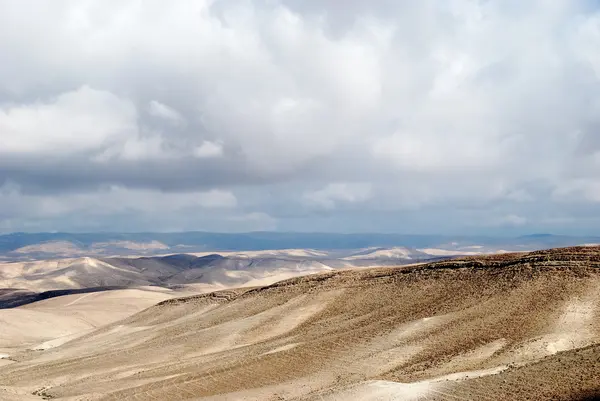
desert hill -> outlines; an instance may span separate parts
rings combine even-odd
[[[528,253],[470,257],[415,266],[335,271],[284,280],[268,286],[221,291],[196,296],[168,299],[132,316],[45,351],[27,351],[10,356],[15,361],[0,368],[0,399],[43,397],[74,400],[390,400],[458,400],[593,399],[600,389],[600,247],[577,247]]]
[[[341,268],[359,267],[379,265],[399,265],[440,259],[440,257],[405,248],[392,248],[373,251],[334,258],[324,253],[310,250],[296,250],[197,254],[172,254],[160,256],[95,258],[91,257],[66,258],[43,260],[8,262],[0,263],[0,290],[0,307],[2,307],[2,293],[7,294],[8,289],[17,290],[26,290],[33,294],[59,290],[126,288],[145,286],[155,286],[170,287],[188,284],[204,284],[214,289],[270,283],[287,278]]]
[[[175,293],[166,290],[153,288],[140,288],[109,291],[101,291],[67,295],[55,297],[26,305],[18,308],[0,309],[0,353],[13,354],[15,348],[20,349],[47,349],[61,344],[114,321],[120,320],[168,298],[175,296]]]

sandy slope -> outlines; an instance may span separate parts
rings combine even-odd
[[[0,368],[0,381],[7,391],[40,394],[68,400],[180,400],[184,399],[205,400],[464,400],[579,399],[600,389],[600,353],[600,250],[596,248],[574,248],[529,254],[477,257],[419,266],[332,272],[287,280],[268,287],[222,291],[195,297],[167,300],[126,319],[101,328],[61,346],[43,352],[15,354],[16,362]],[[67,307],[84,305],[89,296]]]
[[[250,258],[278,257],[287,258],[300,258],[323,257],[328,257],[329,252],[321,250],[309,249],[281,249],[279,250],[270,250],[248,251],[238,252],[240,251],[227,251],[205,252],[195,252],[190,254],[198,256],[206,256],[215,253],[224,256],[232,256]]]
[[[451,250],[432,248],[424,248],[422,249],[418,249],[418,251],[434,256],[470,256],[482,254],[482,252],[472,251],[455,250]]]
[[[124,318],[177,294],[166,290],[158,291],[154,289],[128,289],[62,296],[11,309],[0,309],[0,353],[11,355],[24,349],[32,349],[36,350],[53,348],[102,326]]]
[[[419,251],[403,247],[394,247],[392,248],[380,248],[368,249],[353,255],[342,258],[345,260],[370,259],[374,259],[378,260],[383,259],[405,259],[410,260],[417,256],[425,257],[424,253]]]
[[[80,258],[74,258],[25,262],[0,263],[0,288],[20,288],[35,291],[43,291],[61,289],[72,289],[102,286],[117,286],[132,285],[139,286],[152,284],[149,278],[138,272],[122,268],[94,258],[84,257]]]

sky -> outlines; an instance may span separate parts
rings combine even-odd
[[[536,232],[600,234],[600,4],[591,0],[447,0],[235,0],[38,0],[0,0],[0,232],[74,231],[301,231],[511,235]]]

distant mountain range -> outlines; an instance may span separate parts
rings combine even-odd
[[[0,235],[0,257],[5,260],[35,259],[82,256],[153,255],[200,252],[305,249],[334,251],[339,250],[359,250],[363,249],[405,247],[415,249],[430,249],[427,253],[447,256],[452,255],[477,254],[504,251],[523,251],[568,246],[600,243],[600,237],[593,236],[583,237],[542,234],[527,235],[513,238],[465,236],[417,235],[364,233],[360,234],[260,232],[239,233],[182,232],[180,233],[16,233]]]
[[[0,309],[13,307],[53,297],[76,293],[102,291],[112,289],[137,288],[152,286],[173,290],[194,286],[196,293],[242,286],[261,286],[293,277],[346,268],[377,266],[393,266],[435,261],[445,258],[402,247],[390,248],[371,248],[357,251],[334,252],[296,249],[286,250],[231,252],[201,254],[172,254],[164,256],[122,257],[79,257],[0,262]]]

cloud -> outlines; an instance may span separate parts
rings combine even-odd
[[[201,145],[195,148],[193,153],[195,157],[200,158],[204,158],[217,157],[223,155],[223,149],[222,144],[208,141],[204,141]]]
[[[4,214],[13,209],[45,217],[85,211],[98,215],[106,215],[131,210],[149,213],[159,210],[163,212],[193,209],[234,208],[237,204],[237,200],[234,194],[229,191],[214,189],[202,192],[178,193],[165,193],[139,189],[135,190],[113,186],[100,189],[94,192],[73,193],[65,194],[60,201],[52,196],[31,195],[25,194],[17,186],[8,184],[0,188],[0,201],[5,210]]]
[[[600,180],[592,179],[576,179],[555,188],[552,195],[555,200],[559,202],[570,202],[574,201],[578,203],[600,203]]]
[[[118,141],[135,135],[137,131],[135,106],[129,101],[121,99],[109,92],[83,86],[76,90],[60,94],[45,101],[40,100],[19,105],[8,103],[0,104],[0,138],[2,142],[0,154],[42,154],[46,153],[65,154],[97,150]]]
[[[79,230],[85,230],[85,225],[107,229],[112,225],[128,231],[133,231],[128,226],[129,221],[149,221],[148,229],[152,227],[152,222],[158,221],[166,225],[160,228],[164,229],[175,222],[188,229],[197,228],[216,216],[227,218],[232,212],[236,215],[237,198],[232,192],[218,189],[185,193],[167,193],[148,190],[110,186],[91,192],[66,193],[59,197],[51,195],[38,195],[24,193],[16,184],[6,184],[0,188],[0,222],[13,228],[30,225],[42,227],[49,224],[63,229],[75,224]]]
[[[332,183],[319,190],[305,193],[304,198],[308,203],[327,209],[331,209],[340,203],[359,203],[364,202],[371,197],[371,189],[369,184],[351,183]]]
[[[149,104],[148,110],[151,115],[168,121],[176,125],[183,124],[185,123],[185,120],[181,114],[172,108],[166,105],[155,100],[152,100]]]
[[[250,213],[230,216],[226,219],[230,222],[233,223],[237,231],[262,231],[277,230],[277,219],[263,212],[252,212]]]
[[[527,219],[521,216],[514,214],[509,214],[497,220],[498,225],[517,226],[522,226],[526,224],[527,223]]]
[[[161,210],[171,197],[176,202],[215,190],[235,194],[236,204],[217,214],[229,229],[244,228],[239,216],[270,216],[280,229],[327,229],[332,222],[348,231],[385,230],[412,232],[421,230],[462,232],[476,218],[491,232],[499,232],[498,216],[520,216],[522,231],[542,226],[549,230],[575,229],[564,221],[586,222],[584,213],[594,214],[597,201],[595,178],[600,172],[600,58],[600,9],[590,0],[559,0],[553,3],[455,0],[451,2],[370,1],[325,2],[292,0],[228,2],[182,0],[168,6],[159,2],[43,1],[26,0],[2,3],[0,25],[0,183],[13,183],[20,189],[5,199],[33,205],[30,211],[12,206],[1,218],[13,229],[53,229],[59,218],[37,216],[35,205],[62,205],[73,219],[85,220],[81,197],[118,200],[135,209],[138,217],[122,217],[123,210],[108,209],[104,222],[130,221],[129,227],[186,227],[184,208],[169,209],[168,216],[145,222],[142,217]],[[162,199],[141,211],[133,205],[143,197]],[[218,223],[204,219],[189,223],[218,228]]]

